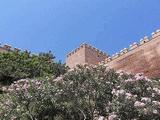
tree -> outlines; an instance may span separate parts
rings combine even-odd
[[[41,53],[38,55],[32,54],[28,52],[24,52],[10,51],[11,52],[4,53],[0,53],[0,83],[4,85],[7,84],[7,85],[13,83],[13,81],[15,81],[21,79],[28,78],[43,77],[48,76],[48,75],[57,77],[58,76],[65,73],[67,69],[64,64],[54,62],[54,58],[55,58],[51,52],[45,53]]]

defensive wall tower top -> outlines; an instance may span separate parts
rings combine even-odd
[[[125,54],[138,48],[142,46],[151,41],[160,36],[160,29],[157,30],[151,34],[151,37],[145,36],[141,39],[140,40],[137,44],[137,42],[135,42],[128,47],[130,48],[125,48],[114,54],[110,57],[106,58],[106,60],[105,61],[101,61],[100,64],[105,63],[111,62],[112,61]]]
[[[82,43],[80,46],[69,53],[68,52],[67,57],[69,57],[75,54],[80,50],[84,48],[88,48],[89,49],[97,52],[98,54],[103,55],[107,57],[108,55],[104,52],[86,43]]]
[[[5,44],[4,45],[0,44],[0,52],[4,52],[13,51],[21,52],[22,50],[18,48],[12,47],[11,45]],[[29,53],[29,52],[26,48],[26,50],[23,51]]]
[[[68,54],[66,60],[66,65],[70,67],[71,68],[72,68],[79,64],[83,65],[85,64],[94,65],[98,65],[99,63],[100,62],[105,60],[108,56],[107,54],[96,48],[92,46],[85,43],[82,44],[77,48]]]

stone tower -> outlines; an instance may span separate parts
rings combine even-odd
[[[6,52],[8,52],[11,48],[11,46],[6,44],[4,46],[0,46],[0,51],[1,53]]]
[[[79,47],[67,55],[66,61],[66,65],[70,67],[70,68],[74,68],[75,66],[79,64],[80,65],[88,64],[91,65],[98,65],[99,63],[100,62],[105,60],[108,56],[107,54],[87,44],[81,44],[80,47]]]

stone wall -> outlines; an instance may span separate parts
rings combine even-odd
[[[151,38],[145,37],[142,39],[141,39],[139,44],[135,43],[134,43],[131,45],[130,45],[129,49],[126,48],[117,53],[111,57],[107,58],[105,61],[106,66],[108,66],[117,70],[121,70],[132,73],[143,73],[147,76],[151,78],[154,77],[160,77],[160,30],[155,31],[157,32],[152,33],[152,34]]]
[[[5,49],[2,47],[0,47],[0,52],[7,52],[6,49]]]
[[[0,52],[6,52],[10,50],[11,48],[11,46],[6,44],[4,46],[0,46]]]
[[[107,55],[101,51],[87,44],[82,44],[82,45],[67,55],[66,61],[66,65],[70,67],[71,68],[72,68],[79,64],[83,65],[86,64],[98,65],[100,63],[98,62],[104,61],[107,57]]]
[[[86,44],[82,44],[79,48],[76,49],[72,52],[67,55],[66,64],[68,66],[71,68],[75,67],[78,64],[86,64],[93,65],[102,64],[102,63],[116,70],[121,70],[135,74],[136,73],[143,73],[147,76],[151,78],[154,77],[159,77],[160,79],[160,30],[155,31],[157,32],[152,33],[152,35],[149,39],[146,35],[143,39],[141,39],[139,43],[133,43],[129,48],[125,48],[119,52],[110,57],[104,53],[93,47]]]
[[[0,46],[0,52],[6,52],[15,50],[16,51],[21,51],[21,50],[17,48],[13,48],[9,45],[5,44],[6,45]]]
[[[66,65],[70,67],[71,68],[75,67],[77,64],[85,64],[85,47],[86,46],[82,45],[81,46],[67,55],[66,61]]]
[[[86,45],[85,50],[85,62],[88,64],[94,65],[98,65],[99,63],[100,62],[105,60],[108,56],[107,54],[89,45]]]

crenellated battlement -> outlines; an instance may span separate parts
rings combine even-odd
[[[77,48],[68,54],[67,53],[67,57],[69,57],[75,54],[77,54],[77,51],[78,53],[81,49],[85,48],[89,48],[88,49],[98,52],[96,53],[100,55],[109,56],[104,52],[103,52],[96,48],[92,46],[85,43],[84,43],[80,45],[81,46]]]
[[[144,73],[146,76],[151,77],[160,77],[160,30],[156,30],[156,31],[152,33],[150,37],[146,36],[143,37],[139,42],[135,42],[132,44],[127,48],[125,48],[116,53],[111,56],[110,56],[94,47],[91,46],[85,43],[80,45],[80,47],[79,47],[67,55],[66,64],[68,66],[71,68],[73,68],[77,65],[79,64],[84,65],[84,64],[95,65],[99,64],[102,65],[107,66],[116,70],[121,70],[132,73]]]
[[[152,33],[152,38],[156,38],[156,37],[160,36],[160,29],[156,30],[156,31]]]
[[[96,48],[92,46],[85,43],[82,44],[77,48],[68,54],[66,60],[66,65],[70,67],[71,68],[75,67],[78,64],[85,65],[83,64],[97,65],[100,63],[98,62],[104,61],[108,56],[107,54]]]
[[[150,38],[147,36],[143,36],[145,37],[139,40],[141,41],[137,42],[139,43],[135,42],[128,47],[130,48],[125,48],[121,50],[115,54],[111,55],[113,56],[108,58],[105,60],[105,63],[108,63],[120,57],[121,56],[122,56],[131,51],[135,50],[140,47],[151,41],[152,41],[156,38],[160,36],[160,30],[159,29],[157,30],[156,31],[152,33]],[[102,62],[104,62],[103,60]]]
[[[5,44],[5,46],[4,44],[2,48],[6,50],[11,50],[12,46],[11,48],[11,45]]]
[[[160,30],[156,30],[156,31],[152,33],[151,37],[145,36],[141,39],[140,40],[139,42],[135,42],[132,44],[127,48],[125,48],[116,53],[111,56],[110,56],[96,48],[92,46],[85,43],[82,44],[77,48],[71,52],[67,55],[66,64],[71,67],[73,67],[77,65],[78,64],[86,64],[86,63],[94,65],[99,64],[107,64],[114,63],[118,58],[121,59],[123,58],[125,60],[127,56],[128,56],[131,52],[134,56],[136,52],[139,49],[143,48],[145,45],[150,46],[150,42],[154,40],[155,39],[160,36]]]
[[[6,51],[10,51],[15,50],[20,51],[20,49],[16,48],[14,48],[10,45],[6,44],[2,45],[0,43],[0,50],[1,48],[0,52],[2,50]]]
[[[14,47],[10,46],[12,45],[4,44],[5,45],[0,44],[0,52],[5,52],[12,51],[21,52],[22,50],[18,48]],[[29,51],[27,50],[22,51],[24,52],[28,52],[29,54]]]

